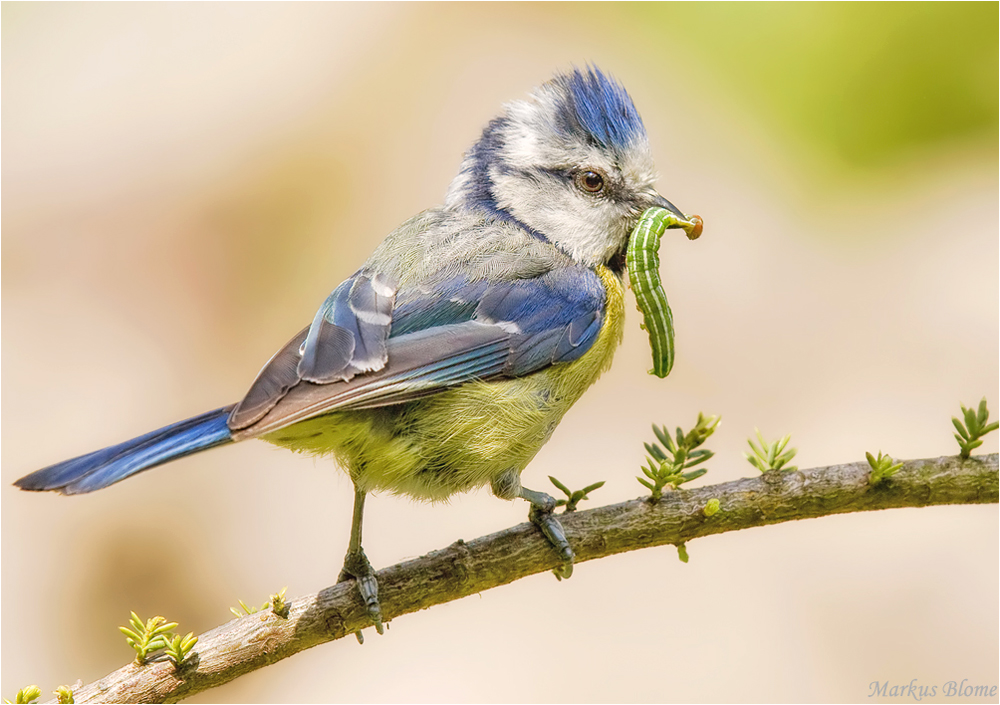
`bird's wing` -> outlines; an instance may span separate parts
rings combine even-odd
[[[317,312],[304,341],[297,369],[300,379],[319,384],[348,380],[360,373],[381,369],[387,361],[386,341],[389,334],[397,282],[378,273],[368,273],[362,270],[335,289]]]
[[[538,276],[492,282],[481,280],[470,282],[460,275],[447,278],[429,289],[400,291],[393,314],[392,337],[433,328],[440,325],[471,321],[496,327],[508,333],[508,358],[503,371],[505,376],[523,376],[555,362],[570,362],[584,353],[596,337],[603,319],[605,296],[603,285],[594,271],[581,266],[569,266],[552,269]]]
[[[334,290],[319,309],[311,325],[299,333],[271,358],[260,372],[243,400],[234,409],[229,419],[230,428],[234,430],[247,427],[264,417],[291,388],[303,381],[324,385],[336,382],[346,382],[358,374],[384,368],[388,356],[386,344],[389,334],[396,288],[395,281],[383,275],[361,270]]]
[[[410,401],[471,380],[523,376],[555,363],[572,361],[583,355],[597,337],[603,318],[605,294],[598,275],[582,266],[556,268],[536,277],[506,281],[469,281],[459,274],[423,286],[404,289],[396,294],[391,319],[391,332],[384,340],[384,362],[380,368],[354,375],[348,380],[317,384],[301,375],[316,324],[300,332],[264,367],[248,394],[230,416],[230,427],[244,437],[259,436],[313,416],[338,410],[378,407]],[[316,336],[318,346],[341,344],[335,336]],[[334,355],[320,349],[314,359],[332,359]],[[335,315],[333,325],[341,325]]]

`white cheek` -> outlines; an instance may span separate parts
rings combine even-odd
[[[544,232],[556,244],[571,254],[575,260],[591,265],[595,265],[606,260],[610,254],[621,247],[620,237],[614,225],[617,220],[612,208],[606,203],[587,203],[588,196],[569,194],[561,202],[553,202],[544,213],[548,222]]]
[[[576,251],[575,258],[593,265],[605,261],[624,244],[624,236],[619,226],[621,218],[615,205],[603,202],[597,208],[592,208],[580,224],[577,233],[569,233],[569,242],[563,245]]]

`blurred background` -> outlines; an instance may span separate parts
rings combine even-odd
[[[238,399],[269,355],[308,322],[326,295],[402,220],[440,201],[462,155],[504,102],[522,97],[556,71],[593,62],[625,83],[643,116],[661,173],[659,191],[707,224],[701,241],[665,240],[662,272],[677,327],[677,363],[666,381],[651,377],[648,345],[633,309],[614,367],[572,410],[524,476],[526,486],[546,490],[550,473],[575,488],[604,479],[591,505],[633,499],[651,422],[690,426],[699,411],[723,416],[704,485],[755,474],[741,455],[756,426],[770,439],[790,432],[800,468],[855,461],[880,450],[902,459],[956,454],[950,417],[985,395],[998,413],[998,8],[997,4],[118,4],[2,4],[2,696],[35,682],[47,693],[61,684],[99,679],[134,656],[117,630],[131,611],[165,615],[196,634],[227,621],[238,598],[257,605],[286,584],[291,597],[319,590],[335,581],[350,533],[351,484],[333,465],[253,442],[192,457],[96,494],[71,498],[17,492],[9,483],[33,470]],[[394,621],[387,636],[324,645],[193,699],[197,702],[559,702],[672,701],[822,702],[867,700],[873,681],[941,687],[948,679],[992,686],[998,682],[998,510],[996,505],[925,508],[833,517],[706,538],[689,544],[690,564],[667,546],[580,565],[568,583],[544,575]],[[480,491],[437,507],[380,495],[367,505],[366,550],[377,568],[525,521],[527,508]],[[996,432],[980,451],[997,452]]]

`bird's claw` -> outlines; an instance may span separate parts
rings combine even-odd
[[[560,555],[563,561],[563,565],[552,570],[558,580],[567,579],[572,575],[575,555],[566,537],[564,529],[554,513],[554,499],[551,507],[532,503],[529,513],[529,520],[537,526]]]
[[[370,619],[380,635],[384,633],[381,608],[378,596],[378,585],[374,570],[363,551],[349,552],[345,558],[344,566],[338,578],[338,582],[354,579]],[[360,631],[356,633],[359,643],[363,643],[363,638]]]

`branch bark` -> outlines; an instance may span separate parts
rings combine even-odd
[[[870,467],[864,462],[785,473],[772,472],[757,477],[669,493],[655,506],[645,498],[560,516],[579,563],[646,547],[683,543],[704,536],[777,523],[843,513],[905,507],[998,502],[998,454],[962,460],[955,456],[909,461],[892,477],[872,487],[868,482]],[[283,659],[305,649],[344,637],[370,625],[352,582],[339,584],[291,601],[287,619],[266,611],[236,619],[203,634],[193,652],[179,670],[162,655],[142,666],[130,664],[74,692],[75,702],[141,703],[176,702]],[[561,561],[534,526],[526,523],[468,542],[459,541],[443,549],[380,571],[378,577],[383,614],[386,620],[483,591],[556,567]],[[719,499],[721,511],[707,518],[703,510],[709,499]]]

